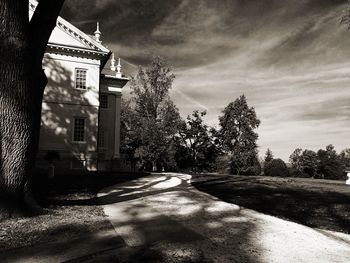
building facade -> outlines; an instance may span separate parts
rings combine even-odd
[[[43,67],[48,80],[43,99],[39,150],[37,166],[41,168],[47,167],[54,162],[57,172],[69,172],[94,171],[98,170],[106,171],[118,168],[120,153],[120,117],[122,88],[129,80],[121,74],[120,59],[117,65],[112,52],[102,45],[98,23],[95,35],[87,35],[59,16],[56,26],[51,35],[43,61]],[[33,13],[37,2],[30,0],[30,17]],[[103,74],[105,69],[110,64],[109,74]]]

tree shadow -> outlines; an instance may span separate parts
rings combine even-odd
[[[43,66],[48,79],[48,83],[45,89],[42,107],[41,127],[38,156],[37,161],[37,167],[47,171],[50,164],[45,158],[46,154],[51,151],[58,152],[59,158],[54,161],[56,168],[56,172],[61,173],[79,171],[96,170],[97,164],[97,146],[98,130],[97,123],[99,111],[99,89],[97,80],[87,80],[87,85],[86,90],[76,89],[75,86],[74,76],[75,64],[69,61],[66,66],[58,59],[53,58],[50,54],[46,54],[43,61]],[[74,118],[83,118],[85,121],[85,137],[83,142],[75,142],[73,134]],[[96,70],[99,74],[99,65],[91,66],[91,70]]]
[[[346,193],[347,186],[338,184],[328,185],[324,182],[316,179],[312,181],[306,180],[254,177],[246,177],[246,180],[242,181],[240,176],[225,177],[221,181],[217,175],[218,180],[196,181],[192,183],[197,189],[217,197],[222,200],[264,213],[285,219],[308,226],[347,233],[350,233],[350,193]]]
[[[252,247],[259,250],[254,238],[255,225],[246,215],[242,214],[239,208],[230,206],[218,207],[217,200],[208,196],[203,197],[189,184],[189,175],[182,175],[161,174],[143,178],[123,184],[104,189],[95,201],[99,204],[113,210],[113,215],[109,218],[116,227],[118,232],[130,247],[143,247],[160,252],[163,262],[260,262],[259,256],[252,251]],[[171,254],[173,261],[168,261]]]
[[[44,240],[34,248],[26,248],[10,251],[3,254],[3,259],[13,258],[14,254],[20,259],[45,258],[52,260],[62,261],[62,254],[68,262],[202,262],[260,262],[261,251],[256,240],[255,223],[237,207],[229,204],[223,206],[217,204],[216,198],[201,195],[189,184],[189,177],[182,175],[159,174],[148,177],[143,177],[105,189],[98,197],[92,199],[97,204],[116,209],[110,219],[114,225],[118,234],[110,235],[94,238],[100,233],[89,233],[85,231],[88,237],[78,238],[71,237],[67,240],[61,240],[56,243],[47,244]],[[53,229],[47,230],[49,235],[62,235],[73,232],[84,233],[84,226],[77,224],[64,224]],[[102,247],[102,250],[87,250],[86,242],[93,247]],[[82,204],[76,200],[68,205],[86,205],[87,199]],[[78,251],[74,257],[69,257],[74,251]]]

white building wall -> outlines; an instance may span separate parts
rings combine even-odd
[[[42,159],[48,151],[54,151],[58,152],[61,158],[59,166],[64,169],[80,169],[95,170],[97,166],[97,149],[98,127],[99,92],[100,78],[100,60],[53,54],[46,54],[43,63],[45,72],[48,78],[48,83],[44,93],[41,124],[41,131],[39,147],[39,159]],[[73,142],[73,132],[74,118],[85,118],[85,142]],[[86,90],[76,89],[75,84],[75,69],[87,69],[86,84]]]

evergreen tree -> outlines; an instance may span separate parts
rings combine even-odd
[[[264,159],[265,163],[270,162],[272,160],[273,160],[274,157],[272,151],[268,148],[265,154],[265,158]]]

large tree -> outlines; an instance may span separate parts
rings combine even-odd
[[[29,22],[29,0],[0,0],[0,178],[1,210],[8,211],[15,207],[19,208],[23,205],[33,205],[34,203],[30,195],[30,183],[38,146],[40,126],[41,107],[44,89],[47,83],[47,79],[42,68],[42,61],[50,35],[56,24],[57,18],[62,7],[64,0],[40,0],[31,20]]]
[[[197,172],[205,170],[212,170],[215,163],[218,152],[212,138],[210,130],[208,126],[204,122],[203,118],[206,114],[206,111],[199,112],[198,110],[194,110],[192,116],[188,115],[186,121],[182,122],[179,132],[180,138],[180,151],[182,156],[179,156],[178,161],[184,164],[179,163],[181,168],[192,168],[192,171]]]
[[[159,168],[169,165],[173,162],[174,153],[173,144],[180,122],[180,117],[178,109],[170,99],[169,94],[175,76],[172,74],[170,69],[162,58],[156,57],[146,69],[140,68],[136,78],[131,82],[132,95],[131,102],[129,102],[128,107],[122,115],[122,128],[127,130],[122,131],[123,136],[128,140],[123,141],[122,148],[127,150],[129,154],[133,156],[134,159],[139,161],[146,169],[155,171]]]
[[[346,169],[350,169],[350,148],[345,148],[347,149],[342,150],[339,156],[341,161]]]
[[[345,168],[342,162],[333,145],[329,144],[331,145],[326,146],[325,150],[321,149],[317,152],[318,160],[318,173],[322,178],[329,179],[344,179],[345,175],[344,170]]]
[[[219,123],[220,127],[218,131],[218,135],[223,151],[227,152],[231,157],[231,168],[233,173],[239,174],[258,164],[257,157],[257,144],[258,134],[254,131],[260,126],[260,121],[257,117],[254,107],[249,107],[245,96],[243,94],[223,110],[223,115],[219,117]]]

